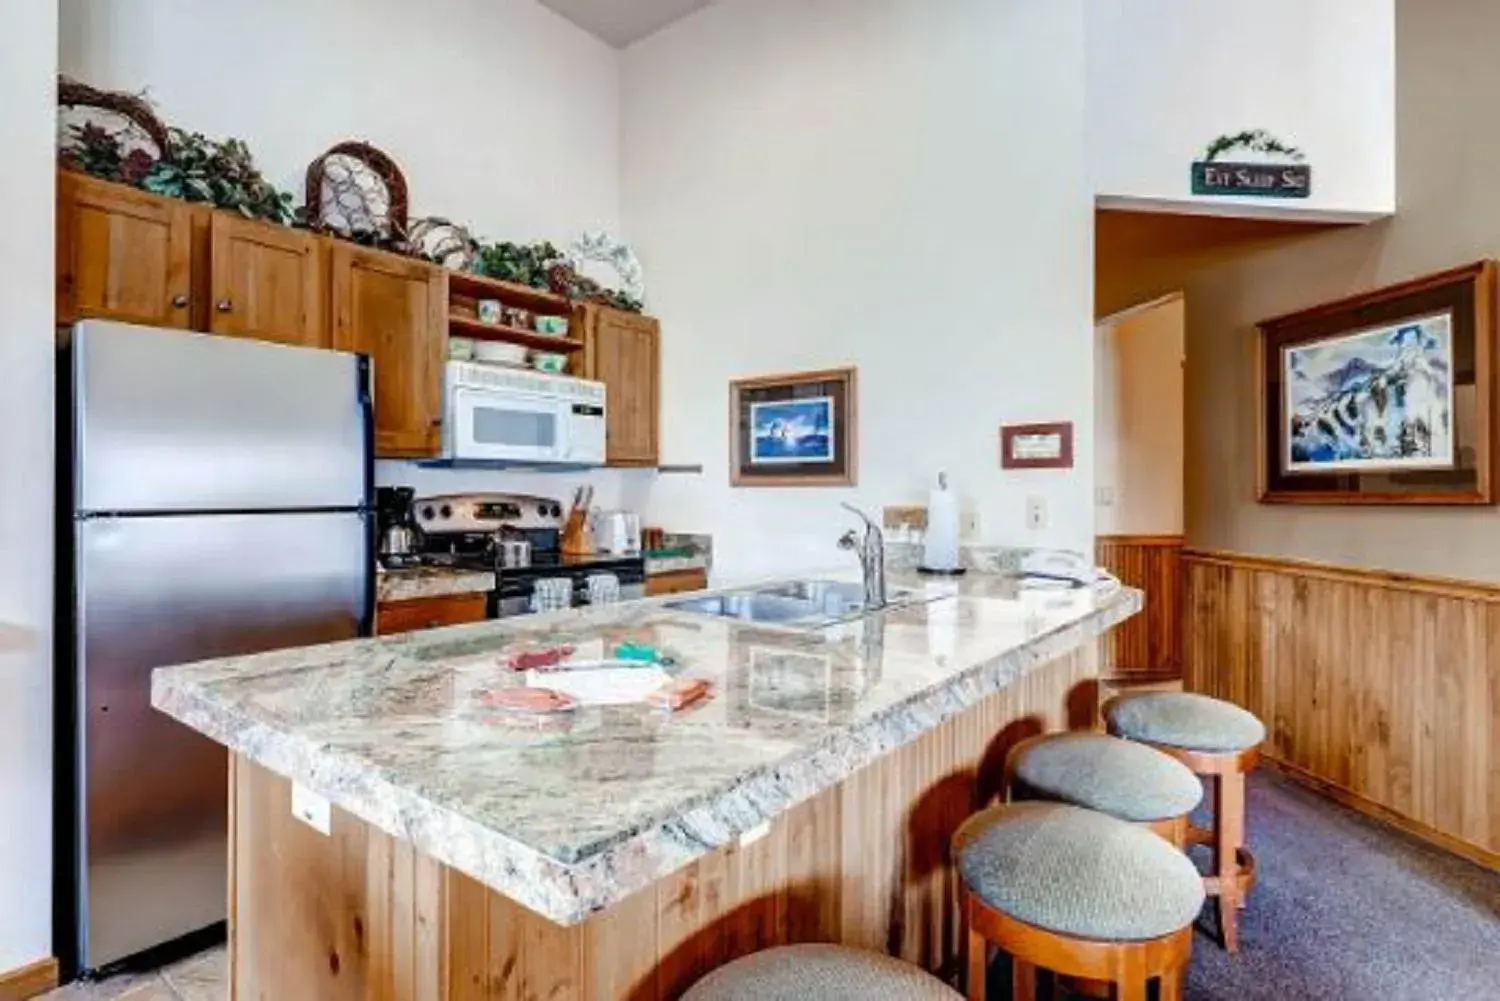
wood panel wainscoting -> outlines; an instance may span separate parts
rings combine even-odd
[[[1266,761],[1338,801],[1493,869],[1500,869],[1500,585],[1496,585],[1219,552],[1186,550],[1185,687],[1234,702],[1259,716],[1267,725]]]
[[[59,963],[54,957],[48,957],[15,969],[0,973],[0,1001],[26,1001],[46,993],[57,986],[59,977]]]
[[[1148,683],[1179,680],[1182,676],[1183,550],[1185,541],[1181,535],[1105,535],[1096,537],[1096,559],[1099,565],[1118,577],[1125,585],[1143,590],[1146,602],[1143,613],[1121,624],[1101,639],[1101,677],[1113,681]]]
[[[747,954],[788,942],[838,942],[891,953],[936,972],[956,973],[961,940],[957,877],[947,860],[949,839],[963,820],[998,791],[1005,754],[1017,741],[1047,730],[1091,728],[1095,724],[1097,658],[1091,647],[1033,670],[1013,685],[781,815],[758,841],[713,852],[575,927],[560,927],[335,807],[328,837],[292,817],[289,782],[236,756],[232,766],[230,951],[231,998],[406,999],[413,1001],[464,1001],[547,998],[553,1001],[669,1001],[716,967]]]

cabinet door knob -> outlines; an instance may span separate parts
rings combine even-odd
[[[430,426],[434,428],[441,428],[443,425],[443,418],[440,417],[434,418],[430,421]]]
[[[179,294],[172,299],[172,305],[176,308],[180,309],[188,307],[189,302],[188,296]]]
[[[221,313],[229,313],[232,309],[232,302],[227,299],[219,301],[216,305],[216,309]]]

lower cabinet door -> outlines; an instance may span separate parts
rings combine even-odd
[[[378,606],[376,626],[378,635],[389,635],[448,626],[481,622],[487,618],[487,596],[483,594],[435,597],[383,603]]]

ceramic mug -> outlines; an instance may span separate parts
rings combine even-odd
[[[502,323],[504,307],[500,301],[487,299],[477,301],[477,316],[480,322],[491,325],[498,325]]]

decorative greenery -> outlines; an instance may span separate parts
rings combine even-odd
[[[565,262],[564,256],[555,246],[548,242],[525,245],[511,242],[487,243],[480,241],[473,269],[477,273],[500,280],[521,284],[540,289],[550,289],[549,272],[554,265]]]
[[[1282,155],[1299,162],[1305,160],[1305,155],[1300,148],[1286,145],[1263,129],[1245,130],[1237,134],[1220,136],[1210,143],[1203,156],[1203,162],[1212,162],[1225,153],[1235,150],[1242,150],[1264,154]]]
[[[59,158],[66,167],[92,175],[133,185],[139,187],[158,161],[146,150],[138,147],[126,154],[121,137],[93,123],[71,128],[74,146],[59,151]]]
[[[490,243],[479,242],[472,268],[474,272],[488,277],[548,290],[573,300],[601,303],[632,312],[642,312],[644,303],[624,292],[608,289],[580,273],[565,254],[549,242],[518,244],[510,242]]]
[[[244,215],[288,225],[295,219],[290,193],[279,192],[257,171],[247,145],[233,138],[220,142],[176,128],[170,129],[167,155],[158,161],[142,148],[125,152],[121,137],[94,124],[71,127],[74,145],[58,153],[64,166],[102,179],[127,184],[164,196],[209,203]]]
[[[147,174],[140,186],[155,193],[196,202],[204,202],[254,218],[290,225],[296,220],[291,193],[279,191],[265,179],[255,165],[251,153],[243,141],[233,138],[218,143],[197,132],[190,132],[173,127],[170,131],[168,155]]]

